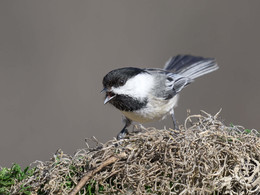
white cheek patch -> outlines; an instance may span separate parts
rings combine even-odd
[[[126,95],[130,96],[135,98],[142,99],[146,98],[149,92],[153,86],[154,81],[152,76],[149,74],[141,74],[134,76],[135,77],[129,79],[124,85],[116,88],[112,87],[112,91],[117,94]]]

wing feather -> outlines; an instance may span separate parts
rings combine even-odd
[[[158,89],[157,96],[166,99],[170,99],[182,90],[186,86],[191,83],[194,79],[203,75],[209,73],[218,69],[218,66],[215,59],[188,55],[178,55],[169,59],[166,63],[164,69],[154,68],[145,69],[148,73],[153,74],[158,78],[157,84],[156,88],[163,88],[160,90]],[[164,85],[164,88],[160,87]]]

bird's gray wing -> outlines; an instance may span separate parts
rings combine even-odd
[[[156,95],[165,99],[169,99],[176,95],[178,93],[186,86],[192,82],[192,79],[182,76],[181,75],[172,73],[162,69],[153,69],[149,68],[144,70],[155,76],[157,82],[156,82],[155,86],[156,90],[155,90],[157,94]]]
[[[169,73],[169,72],[163,69],[157,68],[147,68],[143,70],[145,70],[145,71],[151,74],[165,74]]]

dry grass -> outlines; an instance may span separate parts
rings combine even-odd
[[[128,137],[120,142],[114,139],[104,144],[100,143],[95,139],[88,140],[87,143],[95,142],[95,146],[80,150],[72,156],[64,154],[60,149],[50,161],[44,162],[37,161],[36,166],[35,174],[22,182],[26,186],[30,186],[31,191],[35,193],[50,194],[68,194],[76,185],[83,176],[87,174],[90,176],[79,194],[240,194],[260,194],[260,132],[255,130],[245,131],[244,127],[236,126],[227,126],[217,119],[217,115],[212,116],[204,112],[202,115],[192,115],[187,118],[183,127],[178,130],[159,130],[152,128],[144,128],[140,127],[138,132],[131,133]],[[112,157],[117,157],[117,154],[121,156],[97,170],[104,162]],[[12,193],[16,194],[19,190],[20,182],[12,187]]]

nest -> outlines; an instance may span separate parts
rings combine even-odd
[[[40,193],[45,194],[76,194],[76,192],[71,192],[83,177],[85,179],[77,191],[80,194],[182,194],[260,194],[260,132],[256,130],[247,130],[240,126],[227,126],[217,119],[218,114],[212,116],[206,113],[199,115],[192,115],[187,118],[184,125],[178,130],[158,130],[154,128],[146,128],[139,126],[138,131],[133,132],[123,140],[119,141],[115,139],[103,144],[99,142],[95,139],[87,140],[87,144],[94,142],[94,146],[79,150],[73,156],[65,154],[59,149],[50,161],[44,162],[37,161],[34,175],[22,182],[23,186],[29,186],[30,190],[36,194]],[[21,183],[18,183],[11,188],[12,194],[18,194]]]

